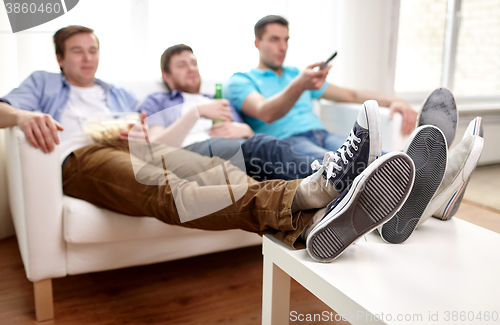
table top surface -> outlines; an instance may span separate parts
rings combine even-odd
[[[342,312],[335,308],[339,297],[356,303],[367,312],[384,318],[382,323],[427,324],[500,324],[500,235],[491,231],[455,218],[445,222],[432,218],[418,228],[405,243],[396,245],[384,243],[376,231],[369,234],[352,245],[337,259],[330,263],[317,263],[303,250],[296,251],[272,237],[265,236],[263,252],[270,255],[272,260],[286,272],[335,310],[345,315],[346,309]],[[322,291],[325,285],[329,287],[331,294],[336,299],[329,300],[328,290],[318,294],[313,290]],[[318,278],[319,287],[315,287],[313,278]],[[271,255],[281,255],[282,259]],[[398,323],[397,318],[405,320]],[[273,250],[265,249],[272,246]]]

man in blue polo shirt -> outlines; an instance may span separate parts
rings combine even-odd
[[[246,123],[250,125],[255,132],[268,134],[289,142],[296,151],[319,159],[328,151],[334,151],[342,145],[344,138],[327,132],[317,116],[313,112],[312,99],[323,98],[336,101],[362,103],[367,100],[374,99],[381,105],[390,107],[392,114],[399,111],[403,116],[403,134],[410,134],[416,123],[416,113],[401,99],[372,92],[346,89],[324,82],[331,66],[319,70],[315,70],[322,62],[314,63],[301,72],[297,68],[282,66],[288,47],[288,21],[282,17],[271,15],[260,19],[255,26],[255,44],[259,51],[260,57],[258,67],[245,73],[235,73],[228,81],[225,88],[225,94],[235,108],[241,112]]]

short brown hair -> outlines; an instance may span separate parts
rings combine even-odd
[[[193,53],[193,52],[192,48],[184,44],[177,44],[166,49],[162,55],[161,58],[161,71],[163,72],[170,73],[170,68],[169,64],[170,64],[171,57],[184,51],[186,51]]]
[[[259,39],[261,39],[261,38],[264,33],[266,25],[270,24],[275,23],[279,24],[288,28],[289,23],[286,19],[280,16],[274,15],[269,15],[262,18],[255,24],[254,29],[255,36]]]
[[[54,42],[56,55],[61,55],[59,56],[64,57],[64,50],[65,52],[64,44],[67,39],[72,36],[76,34],[83,33],[94,33],[93,29],[78,25],[72,25],[60,29],[54,34],[53,39]],[[99,45],[98,38],[97,40]]]

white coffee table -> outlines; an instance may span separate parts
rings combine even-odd
[[[406,243],[396,245],[384,243],[375,231],[350,247],[335,261],[324,264],[313,261],[305,250],[296,251],[271,236],[265,235],[263,241],[264,269],[262,324],[288,324],[292,320],[300,320],[301,315],[289,310],[290,292],[290,276],[352,324],[500,324],[500,235],[457,218],[445,222],[432,218],[415,231]]]

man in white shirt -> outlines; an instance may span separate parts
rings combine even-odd
[[[36,71],[25,80],[22,84],[0,100],[0,127],[8,127],[17,125],[22,129],[33,146],[40,148],[45,152],[51,152],[56,144],[61,143],[61,158],[65,159],[72,151],[94,143],[85,136],[77,118],[94,114],[114,112],[136,112],[138,101],[132,93],[122,88],[104,82],[95,78],[99,60],[99,42],[92,29],[81,26],[69,26],[58,31],[54,36],[57,60],[60,66],[61,73],[51,73],[44,71]]]

